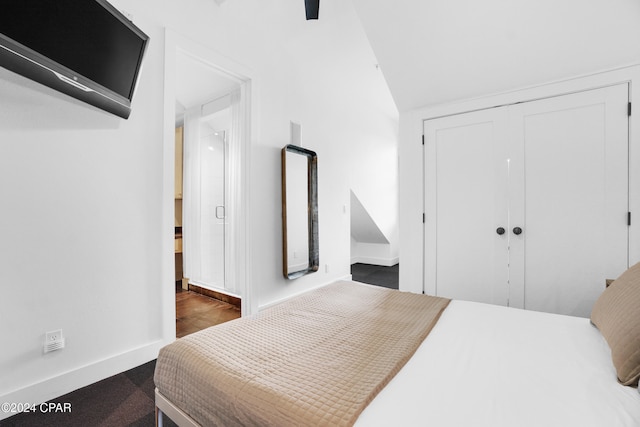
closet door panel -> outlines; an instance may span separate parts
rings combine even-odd
[[[506,199],[507,165],[504,155],[506,139],[504,123],[506,117],[504,109],[493,109],[434,120],[425,121],[425,174],[426,204],[425,245],[425,290],[433,289],[437,295],[453,298],[507,305],[507,268],[506,235],[498,235],[495,230],[499,227],[507,227]]]
[[[615,278],[627,268],[627,227],[626,216],[628,208],[627,157],[627,127],[626,122],[627,86],[618,86],[516,105],[511,112],[511,118],[522,125],[515,142],[522,146],[522,156],[513,166],[523,181],[521,194],[514,194],[511,200],[511,228],[518,226],[524,230],[520,235],[511,234],[511,273],[512,291],[524,289],[524,307],[528,309],[588,317],[594,302],[603,290],[606,278]]]

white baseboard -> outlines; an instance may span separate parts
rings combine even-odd
[[[393,266],[399,263],[399,257],[384,259],[386,258],[382,258],[366,257],[359,256],[357,257],[351,257],[351,264],[361,263],[366,264],[377,265],[382,266],[386,266],[388,267]]]
[[[144,346],[110,357],[92,363],[27,386],[0,396],[0,402],[41,404],[83,387],[156,359],[159,351],[167,342],[160,340]],[[4,419],[17,414],[0,411],[0,420]]]

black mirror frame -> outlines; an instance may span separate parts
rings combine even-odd
[[[281,151],[282,177],[282,218],[283,252],[283,274],[288,279],[294,279],[319,270],[319,263],[318,203],[317,184],[317,156],[315,152],[298,146],[289,144],[284,147]],[[307,158],[308,188],[308,236],[309,252],[308,269],[298,271],[291,273],[288,272],[288,249],[286,187],[286,152],[302,155]]]

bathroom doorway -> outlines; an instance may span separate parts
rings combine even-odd
[[[165,104],[165,119],[174,134],[177,127],[183,128],[182,152],[172,156],[174,138],[169,142],[167,129],[165,135],[166,169],[169,165],[168,158],[178,160],[178,155],[182,156],[182,176],[183,192],[171,202],[172,222],[181,239],[181,245],[175,244],[173,249],[181,251],[181,266],[175,265],[166,268],[176,280],[171,288],[171,305],[167,291],[163,312],[173,314],[163,318],[168,331],[175,322],[176,283],[192,288],[198,288],[203,293],[223,300],[227,297],[247,314],[252,310],[248,305],[248,262],[247,225],[249,173],[248,164],[251,124],[250,120],[251,82],[240,67],[205,47],[168,30],[165,41]],[[193,166],[194,161],[200,169],[199,173]]]

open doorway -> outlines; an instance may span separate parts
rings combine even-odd
[[[165,294],[164,319],[166,327],[170,329],[168,313],[177,314],[176,300],[177,292],[185,288],[237,305],[244,313],[247,295],[247,249],[246,240],[249,137],[251,80],[238,74],[238,70],[231,72],[224,68],[228,61],[198,44],[168,31],[166,39],[165,120],[175,136],[170,143],[175,150],[173,174],[175,189],[171,208],[174,236],[174,261],[168,269],[177,286],[172,286],[172,308],[168,305],[169,293]],[[165,153],[169,154],[167,137],[165,139]],[[198,319],[198,324],[208,326]]]

